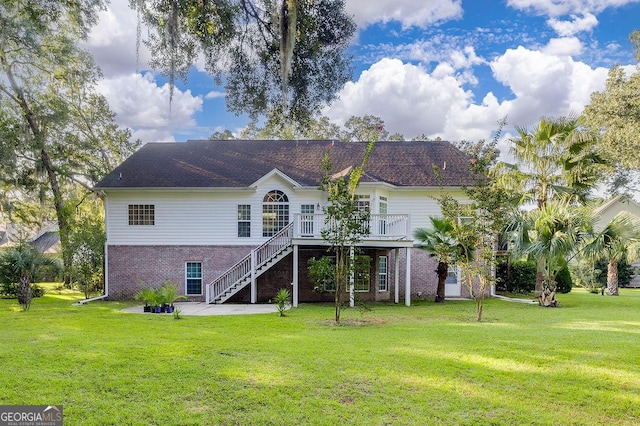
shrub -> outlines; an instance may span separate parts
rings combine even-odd
[[[45,289],[40,286],[36,284],[32,284],[31,287],[31,294],[33,298],[42,297],[45,293]]]
[[[537,272],[535,262],[517,261],[510,264],[507,262],[503,262],[498,265],[497,272],[497,290],[518,293],[526,293],[533,292],[535,289],[536,278]]]
[[[52,257],[53,263],[41,266],[38,270],[36,274],[33,279],[37,282],[58,282],[63,281],[63,272],[61,263],[59,259],[53,258]]]
[[[557,288],[557,292],[562,293],[568,293],[571,291],[573,284],[571,276],[569,269],[566,266],[557,273],[556,278]]]
[[[591,293],[598,294],[603,286],[597,279],[601,272],[593,262],[583,260],[575,264],[570,265],[570,270],[574,285],[585,289]]]
[[[274,303],[275,303],[280,317],[285,316],[284,313],[289,303],[290,294],[288,289],[284,288],[279,290],[274,299]]]

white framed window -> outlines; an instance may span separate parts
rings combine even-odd
[[[247,238],[251,236],[251,205],[238,205],[237,231],[238,231],[237,235],[241,238]]]
[[[202,295],[203,285],[202,287],[203,279],[202,262],[185,262],[185,295]]]
[[[454,265],[449,265],[448,270],[447,276],[445,280],[445,284],[452,284],[450,285],[458,284],[458,280],[457,267]]]
[[[388,256],[379,256],[378,261],[378,291],[383,292],[388,291]]]
[[[370,195],[357,195],[357,201],[356,199],[357,206],[359,211],[364,212],[369,212],[371,204],[370,199]]]
[[[287,196],[282,191],[276,190],[272,190],[265,195],[263,199],[263,211],[262,215],[263,221],[263,236],[268,237],[272,236],[289,224],[289,201]]]
[[[130,204],[128,207],[128,224],[132,226],[151,226],[155,225],[155,205]]]

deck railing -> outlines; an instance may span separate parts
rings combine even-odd
[[[366,225],[370,233],[362,239],[366,240],[397,240],[410,238],[410,226],[409,215],[381,214],[371,214]],[[322,238],[322,231],[326,226],[326,214],[296,214],[294,217],[294,222],[293,238],[313,238],[317,239]]]

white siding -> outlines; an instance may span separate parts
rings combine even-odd
[[[236,192],[176,191],[122,191],[108,192],[106,207],[107,240],[109,245],[259,245],[268,238],[262,236],[262,201],[265,194],[272,190],[279,190],[285,193],[289,200],[290,222],[299,213],[302,204],[313,204],[317,213],[322,213],[322,206],[326,205],[326,195],[313,188],[293,188],[291,184],[275,174],[261,183],[256,190],[240,190]],[[357,193],[371,195],[373,212],[377,213],[379,196],[387,197],[388,214],[409,214],[411,223],[411,236],[415,229],[429,226],[429,216],[442,216],[436,198],[440,196],[440,189],[426,190],[415,190],[384,188],[362,185]],[[128,226],[128,208],[129,204],[153,204],[155,208],[155,226]],[[240,203],[251,205],[251,238],[237,238],[237,207]],[[457,199],[464,200],[462,191],[452,195]]]
[[[107,197],[106,220],[108,245],[259,245],[268,238],[262,237],[262,201],[265,194],[272,190],[280,190],[288,196],[290,207],[290,222],[295,213],[299,213],[301,204],[317,204],[323,202],[323,194],[314,188],[294,191],[290,185],[276,175],[261,184],[256,190],[242,190],[234,192],[172,191],[146,191],[108,192]],[[129,204],[153,204],[155,208],[155,226],[128,226],[128,208]],[[237,207],[240,203],[251,205],[251,238],[237,238]]]
[[[429,227],[431,223],[429,219],[430,216],[442,217],[441,209],[437,199],[441,194],[439,189],[431,191],[421,190],[412,191],[408,190],[396,191],[389,191],[388,196],[388,214],[406,214],[410,215],[411,227],[410,236],[416,229]],[[462,191],[449,194],[459,201],[464,202],[468,202]]]

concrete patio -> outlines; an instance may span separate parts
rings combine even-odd
[[[276,304],[207,304],[203,302],[180,302],[173,305],[180,310],[180,315],[191,316],[233,315],[262,314],[277,313]],[[152,314],[143,312],[143,306],[139,305],[123,309],[123,312],[153,315]],[[163,314],[167,316],[172,314]]]

